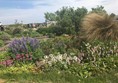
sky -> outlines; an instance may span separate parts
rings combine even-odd
[[[16,19],[18,20],[18,22],[24,21],[22,22],[25,23],[40,23],[45,21],[44,14],[44,13],[49,12],[54,12],[58,10],[64,6],[68,6],[77,8],[78,7],[83,7],[83,6],[87,8],[89,10],[94,7],[97,7],[97,5],[101,5],[104,6],[105,10],[107,10],[108,13],[113,13],[118,14],[118,0],[0,0],[0,22],[2,22],[4,24],[14,24]]]

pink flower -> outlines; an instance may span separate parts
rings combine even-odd
[[[30,57],[29,60],[32,60],[32,57]]]
[[[24,55],[28,58],[30,56],[27,54]]]
[[[11,66],[13,64],[13,60],[6,60],[2,62],[0,62],[1,65],[7,66]]]
[[[13,60],[6,60],[6,64],[7,66],[11,66],[13,62]]]
[[[16,59],[20,60],[19,59],[23,57],[19,54],[17,54],[16,57]]]
[[[25,54],[21,54],[22,58],[24,55]]]

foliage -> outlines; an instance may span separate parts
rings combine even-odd
[[[73,42],[71,41],[71,37],[57,37],[53,39],[50,39],[46,41],[40,43],[40,46],[44,54],[48,55],[49,54],[53,54],[54,52],[54,54],[58,52],[63,53],[67,52],[68,49],[71,48],[72,44],[73,46]]]
[[[66,33],[66,29],[62,27],[58,26],[53,26],[52,29],[53,30],[52,33],[57,35],[58,36],[62,35],[62,34]]]
[[[109,81],[114,83],[118,83],[114,81],[117,81],[117,71],[113,72],[116,67],[117,69],[118,65],[118,56],[111,56],[100,58],[98,58],[95,62],[91,61],[86,63],[78,63],[74,62],[69,65],[65,66],[64,66],[66,62],[67,59],[66,59],[65,60],[63,55],[66,55],[66,54],[59,54],[55,55],[53,54],[49,56],[45,56],[44,60],[45,59],[50,61],[54,61],[53,57],[54,59],[55,57],[58,61],[57,62],[52,64],[52,65],[47,67],[45,64],[45,68],[41,71],[41,69],[38,69],[36,68],[34,63],[20,63],[20,64],[16,62],[15,63],[13,66],[9,67],[0,67],[0,77],[8,80],[13,82],[16,81],[21,82],[28,81],[28,82],[32,79],[33,82],[46,81],[46,80],[49,81],[51,80],[52,82],[57,83],[57,81],[60,83],[61,81],[65,83],[72,82],[70,83],[75,83],[82,82],[87,83],[96,82],[96,80],[102,83],[103,81],[105,82]],[[74,58],[73,55],[71,57],[67,54],[67,57],[64,57],[67,58]],[[14,81],[10,80],[8,79],[14,79]],[[104,75],[106,77],[103,79]],[[60,58],[63,57],[63,60]],[[102,75],[102,79],[100,78]],[[24,78],[25,76],[25,80]],[[51,59],[48,59],[49,58]],[[63,62],[60,62],[61,61]],[[36,79],[37,78],[39,79]]]
[[[57,72],[67,73],[71,75],[72,75],[82,78],[87,78],[91,76],[95,76],[96,74],[96,76],[105,72],[107,72],[112,69],[118,67],[118,63],[117,59],[118,57],[116,56],[111,56],[103,58],[98,58],[95,62],[91,61],[90,61],[86,63],[79,63],[78,57],[74,56],[75,57],[71,57],[66,54],[64,54],[64,56],[61,54],[60,54],[56,56],[51,55],[47,56],[45,56],[44,60],[47,62],[48,66],[49,67],[45,66],[46,67],[42,70],[45,72],[52,72],[52,70],[56,68],[59,71]]]
[[[59,36],[65,33],[66,34],[74,34],[75,33],[73,29],[75,28],[68,27],[64,28],[60,26],[56,26],[58,25],[54,26],[51,26],[47,28],[40,28],[36,31],[39,33],[44,35],[48,35],[53,34]]]
[[[88,41],[98,40],[107,41],[113,41],[111,40],[117,41],[118,39],[118,25],[117,21],[114,21],[114,18],[113,18],[106,14],[100,15],[95,13],[91,13],[91,14],[86,15],[83,20],[82,25],[82,29],[81,31],[83,32],[81,32],[84,38]]]
[[[66,31],[64,30],[68,30],[68,28],[73,28],[69,30],[73,30],[70,32],[78,32],[80,27],[81,27],[80,23],[81,25],[81,20],[87,13],[87,9],[83,7],[81,8],[77,8],[76,10],[72,7],[63,7],[63,8],[59,10],[54,13],[47,13],[45,14],[46,20],[50,20],[48,19],[47,18],[48,15],[48,18],[52,18],[52,17],[57,19],[55,20],[51,19],[54,21],[57,21],[57,26],[62,29],[60,29],[61,31],[59,32],[61,32],[65,31],[66,34]],[[72,33],[67,33],[70,34]]]
[[[93,13],[102,14],[107,13],[103,6],[97,6],[96,8],[92,8],[92,11],[89,13]]]
[[[22,35],[28,37],[26,36],[33,37],[40,37],[42,35],[38,33],[38,32],[30,30],[26,30],[28,31],[23,31]]]
[[[4,44],[4,41],[2,40],[0,40],[0,46],[1,48]]]
[[[54,38],[55,36],[55,34],[51,33],[49,33],[48,36],[50,38]]]
[[[0,35],[0,39],[4,41],[9,40],[10,40],[11,36],[7,33],[5,32],[1,32]]]
[[[21,27],[19,28],[14,28],[12,33],[13,35],[17,34],[21,34],[22,32],[23,31]]]
[[[15,28],[6,26],[5,31],[7,33],[10,35],[12,35],[13,29]]]
[[[75,52],[73,53],[66,53],[67,51],[67,49],[64,53],[63,50],[60,51],[60,45],[65,49],[65,47],[63,47],[63,44],[60,44],[62,41],[66,41],[64,43],[67,47],[72,49],[72,39],[70,43],[70,38],[72,37],[58,37],[60,38],[55,38],[50,40],[50,41],[54,40],[53,41],[50,46],[49,43],[50,44],[49,40],[45,41],[47,42],[46,46],[49,46],[49,48],[45,49],[47,52],[54,47],[55,50],[59,50],[55,52],[53,50],[51,55],[51,52],[46,54],[41,60],[45,62],[45,64],[40,68],[35,67],[34,63],[32,64],[22,63],[18,63],[16,62],[22,60],[23,57],[20,56],[23,54],[17,54],[17,56],[18,57],[14,58],[18,60],[13,62],[15,64],[10,67],[5,67],[7,68],[1,67],[0,68],[0,76],[3,77],[8,78],[8,75],[10,76],[9,78],[12,78],[14,74],[14,79],[18,79],[16,78],[15,77],[17,75],[24,76],[23,74],[29,73],[33,73],[31,75],[35,76],[40,75],[45,77],[45,79],[55,81],[55,83],[57,83],[57,79],[58,81],[59,79],[59,83],[60,83],[60,78],[62,82],[62,78],[65,79],[64,83],[69,82],[76,83],[81,82],[84,80],[85,80],[102,75],[107,72],[109,76],[110,71],[118,67],[118,47],[118,43],[116,42],[104,42],[96,41],[89,43],[84,43],[80,46],[79,53],[76,54]],[[44,51],[42,52],[45,53],[43,48],[42,49],[42,45],[40,45],[42,50],[40,51]],[[59,51],[62,52],[63,53],[58,53]],[[41,52],[39,54],[35,52],[38,56]],[[25,58],[27,54],[24,54]],[[105,81],[109,79],[107,79],[103,81],[107,82]],[[114,76],[115,75],[116,77],[116,74],[112,75]],[[37,51],[38,53],[39,51],[39,50]],[[26,59],[27,58],[23,59],[26,60]],[[29,80],[28,77],[27,79]],[[56,80],[54,80],[55,78]],[[41,73],[42,72],[44,73]]]
[[[35,31],[38,32],[40,34],[47,35],[45,34],[53,33],[53,28],[51,27],[47,28],[39,28]]]
[[[55,21],[56,19],[56,17],[54,13],[47,13],[49,12],[45,13],[45,17],[47,21]]]
[[[15,65],[4,69],[5,70],[1,70],[0,73],[7,73],[16,74],[26,72],[24,73],[28,72],[26,73],[33,72],[32,70],[35,68],[33,68],[34,66],[35,65],[31,63],[23,64],[16,63]]]
[[[116,42],[105,42],[95,41],[91,43],[84,43],[80,49],[81,50],[79,51],[84,53],[84,58],[83,56],[84,60],[83,58],[84,62],[86,62],[95,61],[101,57],[116,56],[118,55],[118,43]]]

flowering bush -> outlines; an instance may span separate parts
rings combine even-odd
[[[97,60],[95,62],[91,61],[87,62],[81,62],[81,59],[77,56],[69,56],[71,55],[75,55],[72,53],[69,55],[65,54],[67,53],[63,54],[58,53],[57,55],[51,54],[48,56],[44,56],[43,62],[45,62],[43,71],[46,72],[54,72],[56,68],[57,71],[58,69],[58,74],[64,73],[68,74],[67,73],[70,75],[74,75],[78,77],[85,78],[99,74],[100,74],[104,72],[108,72],[110,69],[118,67],[118,57],[116,56],[102,57],[104,58],[97,57]]]
[[[60,67],[63,66],[63,68],[67,68],[69,64],[70,65],[73,63],[79,63],[77,64],[81,63],[82,58],[78,56],[74,56],[76,55],[73,53],[68,54],[66,53],[62,54],[58,53],[56,54],[51,54],[47,55],[49,56],[45,55],[42,60],[36,61],[36,65],[39,69],[40,68],[43,66],[47,65],[49,67],[57,66]],[[61,65],[62,66],[60,66],[60,65]]]
[[[11,66],[13,64],[13,60],[11,59],[7,60],[5,60],[0,62],[0,65],[9,66]]]
[[[9,45],[9,51],[11,54],[10,55],[12,59],[17,60],[23,61],[26,60],[24,61],[30,60],[34,60],[34,58],[36,58],[40,56],[40,52],[39,54],[38,51],[41,52],[37,49],[39,49],[39,41],[37,39],[28,37],[24,37],[20,39],[16,39],[12,41]]]
[[[74,55],[76,54],[72,53],[69,55],[65,54],[67,53],[63,54],[58,53],[57,55],[51,54],[48,56],[44,56],[45,63],[46,63],[50,66],[52,66],[53,63],[61,62],[59,63],[67,65],[68,64],[69,66],[72,62],[76,62],[81,60],[76,56],[72,56],[70,55]]]
[[[14,60],[24,61],[31,60],[32,60],[32,54],[16,54],[16,58]]]
[[[20,39],[16,39],[12,41],[9,45],[9,48],[10,52],[14,53],[12,54],[25,53],[34,52],[39,46],[39,41],[37,39],[28,37],[24,38],[26,37],[24,37]]]
[[[6,60],[0,61],[0,65],[7,66],[12,66],[13,65],[15,61],[21,61],[22,62],[26,61],[30,61],[34,58],[32,58],[32,54],[31,53],[29,54],[16,54],[15,58],[10,58]]]
[[[80,52],[83,52],[85,54],[84,59],[88,61],[96,61],[97,57],[103,57],[114,56],[118,56],[118,43],[116,42],[102,42],[94,41],[96,42],[88,43],[84,43],[80,50]]]

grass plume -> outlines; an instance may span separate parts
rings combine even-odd
[[[87,15],[86,15],[83,20],[82,25],[82,30],[81,28],[82,33],[82,37],[86,39],[88,41],[98,40],[105,41],[111,41],[109,40],[117,41],[118,39],[118,21],[114,20],[115,19],[109,16],[110,15],[104,14],[100,15],[95,13],[91,13]]]

